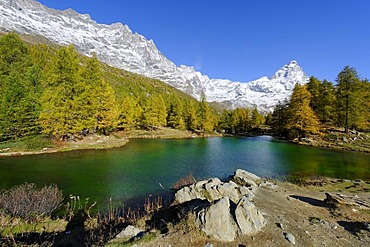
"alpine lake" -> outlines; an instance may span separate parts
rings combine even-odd
[[[25,183],[35,183],[39,188],[45,185],[56,184],[61,189],[68,200],[70,195],[77,195],[83,200],[89,197],[89,202],[96,201],[99,208],[105,208],[109,201],[121,204],[133,203],[136,199],[150,197],[169,189],[181,178],[190,173],[197,179],[202,179],[214,177],[225,179],[239,168],[252,172],[262,177],[284,180],[289,177],[300,177],[318,175],[336,178],[370,180],[370,154],[366,153],[333,150],[296,145],[277,140],[269,136],[257,137],[229,137],[201,138],[170,140],[162,139],[138,139],[130,140],[124,147],[102,150],[85,150],[48,154],[12,157],[0,157],[0,189],[6,189]]]

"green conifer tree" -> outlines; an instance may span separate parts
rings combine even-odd
[[[357,71],[353,68],[347,66],[338,74],[337,79],[336,101],[337,121],[338,125],[344,127],[346,133],[348,133],[350,128],[356,126],[358,122],[358,119],[361,113],[361,101],[358,92],[360,81]]]

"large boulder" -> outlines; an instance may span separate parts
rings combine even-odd
[[[261,230],[264,224],[264,217],[250,201],[253,197],[258,187],[256,183],[260,183],[261,178],[251,173],[238,169],[233,178],[234,181],[222,182],[217,178],[200,181],[192,185],[184,187],[176,192],[175,197],[175,204],[181,204],[185,202],[190,202],[197,210],[197,220],[201,230],[210,237],[220,241],[231,241],[235,240],[236,236],[240,234],[253,234]],[[199,206],[196,199],[208,202]],[[230,207],[231,201],[233,206]]]
[[[201,230],[211,237],[217,240],[222,241],[233,241],[237,235],[238,228],[230,212],[230,203],[228,197],[224,197],[209,207],[199,212],[198,217],[200,222]]]
[[[233,181],[242,186],[257,187],[257,182],[258,184],[261,180],[261,178],[254,174],[241,169],[237,169],[234,174],[233,179]]]
[[[175,195],[175,203],[179,204],[196,199],[205,200],[213,202],[222,198],[226,196],[230,198],[236,205],[243,196],[246,196],[251,199],[254,195],[252,191],[246,187],[240,186],[234,182],[230,181],[226,183],[221,182],[218,178],[212,178],[212,179],[200,181],[192,185],[183,188],[177,191]]]
[[[221,196],[222,197],[226,196],[230,198],[230,199],[233,203],[237,204],[242,197],[245,196],[251,199],[252,197],[253,199],[254,195],[252,191],[246,187],[242,186],[240,186],[234,182],[232,181],[227,182],[229,183],[224,183],[217,186],[217,189],[219,193]]]
[[[260,211],[258,211],[254,204],[253,204],[249,201],[247,197],[243,197],[239,202],[235,210],[235,216],[238,226],[240,230],[243,235],[248,234],[253,234],[261,230],[264,225],[264,218]]]
[[[196,199],[204,200],[208,200],[210,202],[217,200],[221,198],[217,191],[216,186],[223,183],[217,178],[212,178],[212,179],[200,181],[196,183],[189,186],[187,186],[177,191],[175,195],[175,202],[179,204]]]

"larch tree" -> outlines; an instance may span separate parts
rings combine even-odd
[[[34,77],[34,72],[31,70],[32,66],[28,48],[19,37],[19,36],[13,33],[9,33],[0,38],[0,139],[7,140],[34,134],[39,132],[39,127],[36,120],[37,120],[39,105],[36,89],[33,87],[33,83],[30,79]]]
[[[203,96],[201,101],[200,104],[198,114],[199,123],[199,127],[204,133],[208,133],[214,130],[214,121],[211,107],[209,105],[205,100],[205,97]]]
[[[296,84],[291,97],[288,110],[287,126],[286,126],[290,133],[290,137],[304,137],[308,134],[316,134],[319,129],[319,123],[318,119],[316,115],[310,106],[311,96],[305,85],[301,86],[303,85]]]
[[[252,112],[251,121],[251,125],[254,127],[258,126],[264,123],[264,116],[258,112],[258,111],[257,107],[255,107]]]
[[[51,67],[46,77],[47,86],[41,98],[42,102],[42,110],[39,117],[39,121],[43,129],[44,133],[50,134],[57,138],[63,139],[67,139],[71,137],[76,133],[82,130],[80,123],[83,117],[78,111],[78,107],[76,97],[81,88],[78,84],[82,81],[79,76],[79,61],[77,53],[72,45],[69,46],[64,48],[61,48],[51,62]]]
[[[167,126],[172,128],[183,129],[185,128],[185,123],[183,115],[184,115],[184,111],[182,102],[178,99],[176,98],[172,104],[171,102],[167,115]]]
[[[117,127],[119,129],[125,130],[129,130],[136,127],[137,124],[138,126],[138,118],[141,113],[142,113],[140,109],[141,108],[137,101],[136,102],[135,98],[128,94],[123,94],[119,104],[119,113]]]
[[[146,103],[144,107],[143,118],[143,122],[144,126],[152,130],[157,128],[161,126],[165,126],[166,124],[166,117],[167,115],[165,102],[162,96],[160,95],[152,95],[152,96],[148,98]]]
[[[101,133],[108,134],[110,130],[114,129],[116,127],[118,116],[118,111],[116,101],[116,97],[114,91],[110,85],[103,80],[101,73],[101,67],[95,53],[92,58],[87,58],[86,65],[81,68],[81,87],[77,90],[79,91],[76,98],[79,116],[82,116],[81,120],[79,124],[83,129],[89,129]]]
[[[368,131],[366,130],[370,130],[370,83],[368,79],[363,79],[365,80],[360,81],[357,86],[358,108],[358,112],[355,125],[357,129]]]
[[[117,105],[116,100],[115,93],[113,89],[106,81],[102,80],[101,91],[97,96],[98,103],[97,108],[96,123],[97,121],[97,131],[100,133],[107,134],[111,131],[115,129],[117,125],[117,121],[119,113],[117,109]]]
[[[187,101],[185,105],[184,113],[185,119],[185,126],[187,130],[189,130],[193,131],[197,128],[198,124],[197,112],[195,104],[191,101]]]

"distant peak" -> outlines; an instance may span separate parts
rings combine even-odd
[[[273,75],[271,79],[280,84],[283,84],[286,90],[292,90],[294,87],[296,83],[298,83],[303,84],[307,82],[308,78],[308,77],[303,70],[298,64],[297,60],[292,60],[287,64],[280,69]]]

